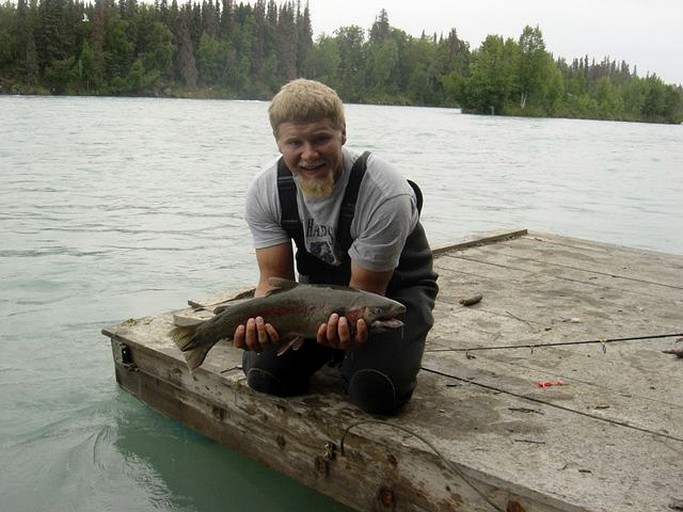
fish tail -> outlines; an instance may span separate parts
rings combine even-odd
[[[212,346],[199,346],[194,348],[193,348],[184,353],[185,358],[188,366],[191,371],[195,370],[198,367],[202,364],[211,347]]]
[[[170,331],[170,335],[175,343],[181,351],[186,351],[191,349],[195,347],[194,336],[196,331],[195,326],[179,326],[174,328]]]
[[[183,354],[190,370],[194,370],[201,365],[212,345],[204,346],[198,344],[195,337],[196,331],[196,326],[182,326],[173,328],[170,333],[171,337]]]

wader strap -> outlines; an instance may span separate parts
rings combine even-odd
[[[297,192],[294,179],[283,158],[278,160],[278,191],[281,207],[281,225],[290,237],[296,241],[298,247],[303,247],[303,227],[298,214],[297,197]],[[350,232],[350,226],[355,213],[355,207],[361,182],[365,172],[370,151],[366,151],[354,162],[344,196],[338,221],[336,243],[346,254],[352,243]]]
[[[350,231],[350,227],[355,214],[355,210],[359,189],[367,167],[367,160],[370,154],[370,151],[366,151],[356,159],[352,168],[342,203],[339,220],[337,225],[336,236],[337,244],[346,254],[350,248],[352,243]]]
[[[290,238],[294,239],[298,245],[300,241],[303,242],[303,227],[299,217],[297,203],[297,191],[293,176],[289,170],[282,156],[278,161],[278,191],[281,208],[281,225]]]
[[[297,260],[303,262],[306,258],[303,227],[298,214],[297,191],[293,176],[281,157],[278,162],[278,191],[281,208],[281,225],[290,238],[294,240],[298,249]],[[343,254],[347,253],[353,242],[350,232],[350,227],[355,214],[355,209],[359,191],[367,166],[367,162],[370,152],[366,151],[357,158],[353,165],[343,199],[336,231],[336,244]],[[417,203],[418,211],[421,212],[423,201],[423,195],[418,185],[411,180],[407,180],[415,194]]]
[[[418,209],[418,213],[421,213],[422,208],[423,204],[423,195],[421,190],[417,184],[411,180],[408,179],[407,181],[412,188],[415,194],[416,198],[416,204]]]

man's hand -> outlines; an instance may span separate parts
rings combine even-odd
[[[316,338],[318,343],[329,346],[336,349],[348,349],[357,347],[365,343],[368,338],[368,331],[366,322],[361,318],[357,321],[354,329],[351,328],[346,317],[340,317],[337,313],[333,313],[330,317],[327,323],[321,324],[318,329]]]
[[[261,316],[254,318],[247,319],[246,325],[241,323],[236,329],[233,338],[233,345],[244,350],[260,352],[272,348],[278,344],[280,338],[278,333],[272,325],[264,322]]]

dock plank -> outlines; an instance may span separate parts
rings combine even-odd
[[[683,289],[683,264],[680,257],[659,253],[598,243],[547,235],[543,236],[525,236],[512,239],[504,244],[498,244],[475,247],[462,251],[447,252],[444,256],[454,258],[463,258],[499,266],[548,272],[567,270],[575,270],[590,273],[593,278],[606,277],[621,278]]]
[[[111,338],[117,379],[121,386],[162,412],[358,510],[557,511],[675,511],[683,499],[683,360],[662,351],[682,345],[676,341],[683,328],[683,257],[546,234],[519,231],[472,238],[434,252],[441,290],[414,398],[397,418],[375,418],[355,409],[339,392],[336,371],[327,367],[315,376],[311,394],[286,400],[255,393],[247,387],[240,366],[241,352],[222,342],[215,347],[200,368],[191,373],[168,335],[176,318],[192,321],[193,309],[170,312],[107,328],[102,332]],[[191,303],[208,305],[229,298],[230,293]],[[481,293],[482,301],[467,307],[460,300]],[[562,385],[538,387],[543,380]]]

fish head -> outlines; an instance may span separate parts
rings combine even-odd
[[[377,302],[365,305],[362,316],[371,330],[376,331],[399,328],[403,326],[403,322],[396,317],[406,312],[406,307],[401,303],[385,297],[381,297]]]

